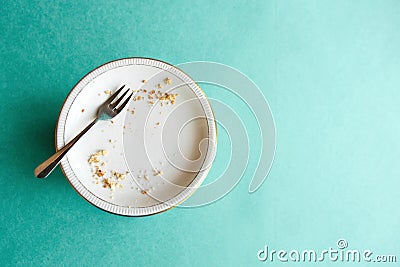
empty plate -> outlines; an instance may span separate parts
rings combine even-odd
[[[127,58],[107,63],[93,70],[75,85],[65,101],[59,116],[56,133],[56,144],[58,149],[62,147],[94,119],[98,107],[119,87],[125,83],[135,94],[128,108],[121,114],[111,121],[98,123],[75,145],[61,162],[61,166],[69,182],[80,195],[95,206],[111,213],[130,216],[141,216],[159,213],[177,205],[193,194],[205,178],[216,153],[216,128],[214,115],[205,94],[189,76],[177,68],[165,62],[146,58]]]

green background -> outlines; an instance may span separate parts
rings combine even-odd
[[[0,50],[1,123],[0,132],[1,168],[0,181],[1,215],[0,265],[75,265],[188,266],[309,266],[303,263],[258,262],[257,251],[268,245],[273,249],[317,249],[335,248],[338,238],[346,238],[351,249],[369,249],[378,254],[396,254],[397,262],[384,266],[400,266],[400,228],[400,174],[400,1],[182,1],[6,1],[1,5],[0,30],[2,38]],[[275,118],[277,137],[277,148],[274,164],[266,181],[256,193],[250,195],[247,191],[252,172],[248,171],[233,191],[221,200],[205,207],[188,209],[176,208],[159,215],[140,218],[119,217],[96,209],[81,198],[66,181],[59,168],[48,179],[40,180],[33,177],[33,169],[55,151],[53,135],[59,109],[72,86],[91,69],[108,61],[128,56],[137,56],[157,58],[174,64],[200,60],[220,62],[241,70],[258,84],[268,100]],[[218,158],[209,176],[222,171],[225,134],[221,134]],[[363,266],[358,264],[325,261],[317,266]],[[218,96],[215,88],[206,88],[206,93]]]

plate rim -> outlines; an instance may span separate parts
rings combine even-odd
[[[94,75],[90,80],[110,70],[120,67],[132,65],[136,64],[141,61],[152,61],[176,70],[181,73],[183,77],[189,80],[194,86],[204,97],[206,107],[203,102],[201,104],[207,117],[207,123],[209,131],[208,139],[213,140],[211,148],[207,151],[211,151],[210,156],[212,160],[215,158],[217,145],[217,129],[215,115],[209,100],[203,90],[196,81],[185,72],[178,67],[162,60],[146,57],[126,57],[113,60],[105,63],[89,71],[74,85],[65,98],[60,109],[57,120],[54,137],[55,137],[55,148],[57,152],[64,144],[64,128],[69,110],[75,99],[81,91],[88,83],[82,85],[80,89],[78,88],[84,80],[90,76]],[[92,193],[83,186],[80,181],[74,173],[66,157],[64,157],[60,163],[60,167],[66,179],[73,189],[84,199],[89,203],[99,209],[112,214],[129,217],[140,217],[149,216],[162,213],[171,209],[182,203],[195,193],[207,176],[212,165],[212,161],[208,168],[199,171],[189,185],[178,194],[165,202],[147,207],[124,207],[115,205],[104,200]],[[95,72],[108,65],[112,66],[95,76]],[[72,182],[79,182],[79,186],[85,191],[84,193]],[[67,106],[67,101],[72,98],[72,102]],[[151,212],[142,212],[149,209],[152,206]],[[97,199],[98,204],[94,203],[93,198]],[[179,199],[170,204],[169,202],[175,199]],[[62,121],[61,121],[63,113],[66,113]],[[69,171],[72,177],[74,181],[69,177]],[[71,95],[78,90],[75,96]],[[156,210],[152,207],[161,207]],[[208,106],[209,115],[206,109]],[[195,89],[191,86],[189,87],[193,90]],[[60,141],[58,137],[62,137]],[[166,208],[164,205],[168,205]],[[121,65],[116,64],[121,63]]]

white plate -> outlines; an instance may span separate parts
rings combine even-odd
[[[208,100],[198,85],[186,74],[174,66],[157,60],[145,58],[127,58],[107,63],[93,70],[78,82],[71,91],[64,103],[59,116],[56,132],[56,145],[58,149],[62,147],[85,127],[95,116],[97,109],[109,96],[108,91],[114,91],[124,83],[133,90],[138,90],[135,96],[136,101],[132,101],[129,108],[110,122],[99,122],[75,145],[61,162],[61,166],[67,178],[76,191],[85,199],[99,208],[112,213],[130,216],[141,216],[159,213],[177,205],[185,200],[199,187],[206,176],[216,152],[216,129],[214,116]],[[100,150],[108,151],[107,155],[98,157],[101,162],[89,164],[88,158]],[[114,172],[126,174],[125,178],[118,181],[113,173]],[[106,174],[102,177],[96,176],[96,166]],[[106,180],[116,182],[116,188],[112,190]],[[159,96],[166,93],[176,96],[165,99]],[[158,100],[155,96],[159,90]]]

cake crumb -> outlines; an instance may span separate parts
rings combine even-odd
[[[162,176],[163,174],[164,173],[160,170],[158,170],[154,169],[154,176]]]
[[[167,77],[167,78],[164,79],[164,83],[168,85],[171,85],[172,84],[172,80],[171,79]]]
[[[110,188],[111,190],[115,190],[115,182],[114,182],[111,180],[107,178],[102,180],[103,186],[103,188]]]
[[[105,175],[105,172],[100,169],[97,169],[96,174],[98,177],[101,177]]]
[[[147,189],[145,190],[141,190],[141,194],[145,195],[148,194],[148,190]]]

